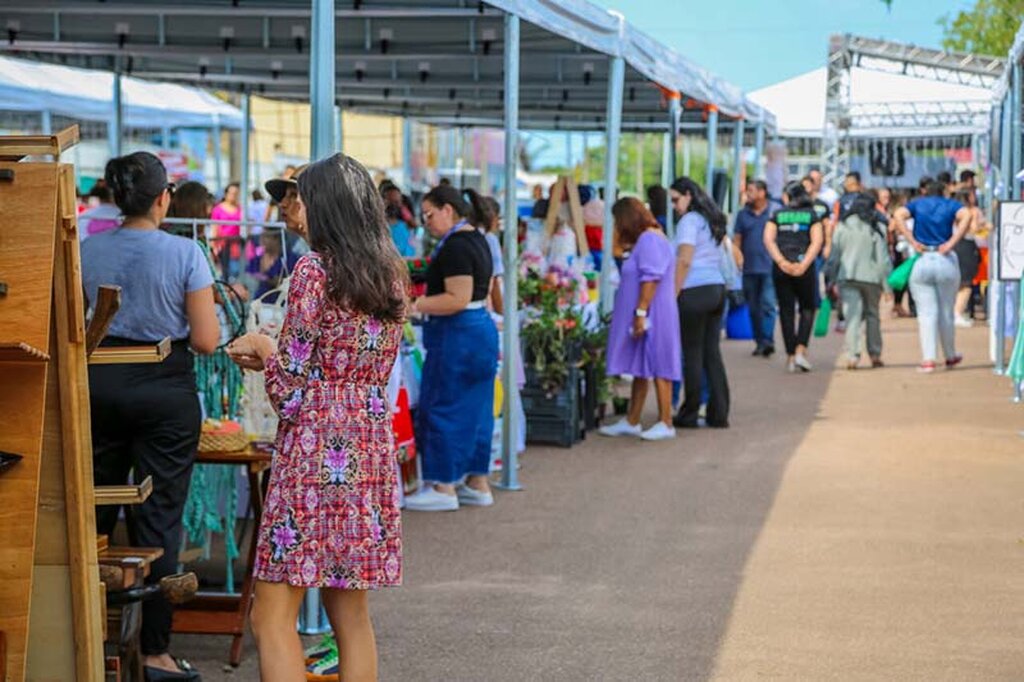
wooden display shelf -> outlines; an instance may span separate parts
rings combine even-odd
[[[107,505],[128,505],[141,504],[149,497],[153,489],[152,476],[147,476],[141,483],[132,485],[95,486],[94,491],[95,502],[96,506]]]
[[[23,342],[0,342],[0,362],[45,362],[49,361],[50,357],[48,353]]]
[[[160,363],[169,356],[171,348],[170,338],[165,338],[157,344],[144,346],[110,346],[97,348],[89,357],[88,361],[90,365],[106,364]]]
[[[79,141],[79,128],[76,124],[55,134],[34,136],[16,136],[0,138],[0,161],[18,161],[27,156],[53,156],[55,161],[59,160],[60,154],[75,144]]]

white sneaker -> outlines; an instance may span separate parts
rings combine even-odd
[[[810,372],[813,368],[811,364],[803,354],[796,354],[794,361],[795,366],[800,370],[804,372]]]
[[[454,511],[459,509],[459,498],[455,495],[448,495],[437,491],[434,487],[430,486],[421,490],[413,495],[409,496],[405,498],[405,509],[415,511]]]
[[[643,440],[650,441],[656,441],[673,439],[677,436],[674,428],[660,421],[659,421],[650,428],[642,432],[640,436]]]
[[[955,318],[955,326],[958,328],[970,328],[973,326],[973,322],[970,318],[964,317],[957,315]]]
[[[788,360],[786,367],[786,371],[789,373],[797,373],[797,368],[796,364],[794,360]]]
[[[603,426],[599,430],[599,434],[603,436],[613,437],[624,436],[634,436],[639,437],[644,432],[640,424],[631,425],[625,417],[615,423]]]
[[[471,506],[487,507],[495,504],[492,492],[484,492],[474,489],[467,485],[463,484],[456,487],[457,499],[459,503]]]

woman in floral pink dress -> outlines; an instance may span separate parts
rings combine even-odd
[[[340,154],[310,165],[298,179],[300,199],[304,204],[313,252],[299,260],[290,283],[286,319],[276,346],[271,338],[255,333],[238,338],[228,350],[242,367],[266,370],[266,389],[280,419],[266,505],[261,522],[254,573],[257,583],[251,619],[259,650],[263,680],[305,680],[304,654],[295,627],[305,588],[319,587],[338,640],[342,678],[349,682],[376,679],[376,647],[367,605],[367,590],[401,583],[401,534],[391,416],[385,389],[397,353],[406,306],[406,270],[391,240],[381,199],[365,169],[357,161]]]

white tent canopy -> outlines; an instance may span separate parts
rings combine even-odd
[[[113,73],[38,62],[0,57],[0,109],[9,111],[42,112],[83,120],[108,121],[112,115]],[[122,80],[124,126],[130,127],[151,128],[211,128],[217,125],[226,129],[240,129],[244,119],[238,109],[199,89],[168,83],[156,83],[125,76]]]
[[[992,93],[987,89],[855,67],[850,68],[850,93],[851,137],[935,137],[969,134],[987,130]],[[827,70],[823,67],[750,93],[748,98],[776,113],[779,135],[786,137],[822,138],[825,127]],[[898,127],[887,120],[898,116],[918,120],[920,125],[909,127]]]

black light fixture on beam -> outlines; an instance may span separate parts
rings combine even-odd
[[[280,76],[282,72],[283,68],[283,64],[280,60],[276,60],[271,62],[271,75],[272,79],[277,80]]]
[[[449,100],[455,100],[456,96],[456,90],[455,88],[451,88],[450,90],[449,88],[448,96]]]
[[[389,88],[384,88],[383,91],[383,95],[384,99],[389,99],[391,93],[391,89]]]
[[[265,84],[261,83],[258,86],[258,91],[260,94],[264,94],[266,90],[266,88]]]
[[[235,33],[233,26],[221,26],[219,33],[222,43],[222,47],[225,52],[229,52]]]
[[[10,18],[6,23],[6,30],[9,44],[13,45],[17,39],[18,34],[20,31],[20,22]]]
[[[123,49],[127,41],[130,30],[130,24],[126,22],[118,22],[115,26],[115,33],[118,39],[118,48]]]
[[[125,73],[129,75],[133,72],[134,64],[134,56],[129,55],[126,61]]]
[[[568,102],[569,98],[569,91],[567,88],[562,90],[562,101],[564,102]]]
[[[486,56],[490,54],[492,45],[497,40],[497,32],[493,29],[486,29],[481,32],[482,53]]]
[[[208,72],[210,62],[208,58],[203,57],[200,58],[198,63],[199,67],[199,74],[201,78],[205,78]]]
[[[426,83],[429,77],[430,71],[430,63],[425,61],[419,63],[418,66],[419,79],[421,83]]]
[[[302,25],[293,25],[291,28],[291,35],[293,39],[296,50],[300,55],[303,52],[306,35],[306,28]]]
[[[394,32],[390,29],[382,29],[379,31],[380,47],[380,54],[387,54],[390,47],[391,42],[394,38]]]
[[[584,85],[589,86],[592,80],[594,68],[594,64],[591,62],[585,62],[583,65],[583,79]]]
[[[367,65],[366,62],[360,61],[355,63],[355,77],[357,82],[362,82],[365,76],[366,69]]]

